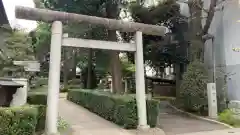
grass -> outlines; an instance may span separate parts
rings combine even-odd
[[[236,128],[239,128],[240,126],[240,118],[235,118],[240,116],[236,116],[233,111],[229,110],[231,109],[227,109],[225,110],[221,113],[219,115],[218,119],[219,121],[227,124],[232,126]]]
[[[62,118],[60,117],[58,117],[58,130],[60,133],[65,131],[65,130],[69,128],[70,125]],[[40,131],[40,132],[35,133],[35,135],[43,135],[44,133],[44,131]]]
[[[61,131],[65,130],[66,129],[70,126],[63,118],[59,117],[58,120],[58,130]]]

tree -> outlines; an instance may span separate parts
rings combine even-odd
[[[121,6],[126,1],[122,0],[112,0],[104,1],[106,0],[84,1],[77,0],[75,1],[68,1],[58,0],[57,2],[53,1],[45,1],[45,6],[51,9],[70,12],[75,13],[79,13],[88,15],[101,16],[114,19],[117,19],[121,10]],[[111,64],[111,72],[113,79],[113,88],[114,92],[119,93],[123,90],[122,83],[122,78],[120,66],[119,53],[118,51],[112,51],[110,52]],[[113,41],[117,41],[117,38],[116,31],[109,30],[107,33],[108,40]],[[89,68],[91,68],[92,52],[90,48],[89,59]],[[91,73],[89,69],[89,74]],[[89,37],[92,38],[92,36]],[[90,81],[89,84],[91,84]]]
[[[23,76],[28,76],[28,73],[24,71],[23,67],[17,66],[14,65],[13,61],[20,61],[35,60],[33,49],[31,46],[31,39],[28,34],[24,33],[23,31],[17,30],[6,30],[4,36],[5,34],[4,40],[5,38],[4,43],[1,47],[1,53],[0,57],[1,61],[0,66],[0,71],[1,76],[12,76],[16,77]],[[1,29],[6,29],[4,28],[0,28]]]
[[[181,76],[184,70],[184,65],[188,64],[187,51],[188,45],[186,33],[188,27],[188,23],[186,22],[187,18],[180,14],[180,5],[174,0],[169,0],[167,1],[160,2],[156,5],[153,5],[149,7],[145,7],[138,3],[133,3],[130,8],[131,13],[134,20],[135,21],[149,24],[162,25],[168,28],[169,32],[164,36],[160,37],[149,35],[144,35],[143,41],[144,45],[144,59],[146,64],[147,64],[155,70],[158,76],[162,76],[164,72],[164,68],[173,64],[176,74],[177,96],[179,92],[180,82]],[[128,55],[132,58],[134,56]]]
[[[217,5],[226,0],[223,0],[218,2],[218,0],[210,0],[210,4],[209,9],[204,9],[202,0],[187,0],[189,1],[185,3],[187,3],[189,7],[189,11],[190,15],[189,17],[190,21],[189,23],[190,27],[189,32],[189,37],[191,45],[190,46],[191,53],[190,54],[191,58],[190,58],[192,61],[196,59],[203,61],[204,57],[204,45],[206,40],[210,37],[211,37],[208,31],[211,25],[213,18],[214,17]],[[203,19],[205,20],[204,24],[202,27],[202,23]]]
[[[32,40],[32,45],[34,54],[36,58],[40,63],[41,67],[40,68],[40,73],[44,74],[48,73],[49,65],[49,53],[50,49],[51,35],[51,26],[49,24],[45,23],[39,22],[37,28],[29,34],[31,36]]]
[[[145,61],[149,63],[152,67],[159,68],[164,68],[166,63],[172,64],[173,63],[179,62],[178,59],[181,62],[187,61],[185,60],[186,54],[186,44],[185,38],[184,36],[186,31],[183,30],[187,28],[187,23],[184,22],[185,18],[180,14],[180,9],[179,4],[176,3],[175,0],[167,0],[169,1],[162,2],[157,5],[156,5],[149,7],[145,7],[141,5],[133,3],[130,9],[132,16],[132,17],[136,22],[140,22],[150,24],[162,25],[170,29],[170,33],[163,37],[160,37],[148,35],[144,35],[144,55]],[[180,49],[183,49],[179,51],[176,51]]]
[[[208,104],[207,99],[207,88],[208,78],[206,69],[203,63],[198,61],[193,61],[195,62],[190,63],[187,70],[184,74],[183,77],[183,81],[181,85],[181,89],[180,98],[181,102],[183,106],[182,107],[186,110],[191,112],[195,112],[203,114],[207,114]]]
[[[190,46],[190,51],[191,61],[198,59],[202,62],[204,62],[204,45],[206,41],[206,40],[214,38],[213,35],[212,35],[208,33],[213,19],[216,11],[221,10],[224,8],[221,6],[217,6],[226,0],[209,0],[210,4],[208,8],[209,9],[204,9],[203,5],[204,4],[202,3],[207,1],[197,0],[189,0],[187,3],[189,7],[190,17],[189,15],[190,21],[190,32],[189,32],[191,36],[189,36],[191,45]],[[218,108],[222,108],[221,109],[226,107],[226,102],[223,100],[226,99],[226,94],[220,88],[217,92],[217,96],[219,97],[218,102]],[[211,82],[214,82],[214,78],[212,76],[211,78]],[[203,24],[200,22],[204,21],[204,23]]]
[[[65,11],[69,12],[85,14],[89,15],[100,16],[102,15],[101,7],[98,5],[101,5],[101,0],[97,1],[92,0],[88,1],[73,0],[67,1],[59,0],[55,1],[45,0],[37,0],[35,1],[38,7],[47,8],[60,11]],[[66,84],[68,79],[74,78],[76,74],[76,70],[75,70],[77,63],[78,65],[77,57],[81,57],[86,54],[86,53],[79,55],[80,50],[82,54],[82,49],[71,48],[67,47],[69,48],[63,48],[63,56],[62,60],[63,64],[63,76],[65,84]],[[73,23],[69,23],[69,24],[64,25],[64,32],[69,33],[67,34],[71,37],[84,38],[96,38],[96,35],[99,35],[104,34],[104,30],[102,33],[102,28],[97,27],[86,24]],[[94,52],[89,49],[90,51],[89,56],[88,68],[90,69],[92,65],[92,59],[93,59],[92,55]],[[40,43],[38,42],[37,44],[42,47],[44,46],[44,43]],[[37,27],[43,31],[44,31],[45,27]],[[43,41],[47,42],[50,40],[44,39],[43,40]],[[90,73],[88,78],[91,78],[91,71]],[[42,35],[38,34],[37,36],[38,38]],[[51,38],[50,37],[50,31],[48,36],[47,37]],[[97,33],[94,35],[90,33],[92,33]],[[102,40],[101,36],[98,37]],[[45,51],[49,52],[49,49]],[[39,33],[38,30],[37,33]],[[91,79],[88,80],[91,81]]]

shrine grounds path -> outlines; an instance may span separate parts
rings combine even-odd
[[[147,132],[139,132],[135,130],[126,130],[100,117],[95,114],[90,112],[86,109],[67,100],[66,99],[66,95],[60,95],[59,104],[59,115],[66,121],[67,121],[71,128],[60,135],[213,135],[207,131],[212,131],[214,135],[215,135],[215,132],[219,132],[223,133],[229,130],[236,130],[234,129],[229,129],[225,126],[189,117],[185,115],[179,113],[170,107],[169,107],[167,102],[160,102],[160,108],[159,121],[158,128],[152,129]],[[226,135],[224,134],[217,134],[220,135]],[[240,135],[240,129],[238,134]],[[234,135],[236,134],[231,134]]]
[[[158,127],[162,129],[165,133],[167,135],[172,135],[181,134],[198,132],[209,131],[218,130],[227,129],[227,127],[222,125],[213,123],[206,121],[190,117],[179,112],[178,112],[169,106],[169,103],[166,101],[161,101],[160,104],[159,124]]]

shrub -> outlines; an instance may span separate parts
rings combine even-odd
[[[46,105],[47,103],[47,95],[43,93],[32,93],[28,95],[27,99],[27,103],[37,105]]]
[[[37,112],[38,110],[37,121],[36,129],[35,129],[37,132],[42,131],[45,129],[45,125],[46,115],[46,106],[42,105],[36,105],[34,106],[38,109]]]
[[[48,78],[37,78],[35,83],[35,87],[40,87],[44,85],[47,85],[48,83]]]
[[[188,111],[201,113],[202,114],[207,112],[207,101],[208,103],[207,96],[207,87],[208,79],[207,72],[204,66],[204,64],[198,61],[193,61],[195,62],[190,63],[188,67],[186,72],[184,73],[182,82],[180,88],[180,98],[184,109]]]
[[[39,106],[25,106],[21,107],[5,108],[0,108],[0,135],[32,135],[35,133],[38,122],[39,113],[38,112]]]
[[[71,79],[73,80],[69,80],[68,83],[68,84],[77,85],[81,85],[82,83],[80,79]]]
[[[108,93],[86,90],[70,90],[68,93],[67,99],[84,107],[104,118],[128,129],[132,129],[137,127],[138,124],[137,107],[135,98],[134,98],[130,96],[122,96],[112,95]],[[157,120],[159,112],[159,102],[155,100],[147,100],[147,105],[148,123],[151,127],[155,127],[157,123]]]
[[[68,85],[68,89],[78,89],[82,87],[81,85],[75,85],[71,84],[73,85]]]
[[[46,114],[46,109],[47,99],[47,95],[45,94],[29,94],[27,98],[27,103],[35,106],[36,107],[38,112],[37,119],[38,123],[37,121],[36,130],[38,132],[44,130],[45,126]]]
[[[239,127],[240,125],[240,120],[234,117],[234,114],[231,110],[227,109],[225,110],[221,113],[220,114],[218,118],[218,120],[222,122],[230,125],[235,127]]]

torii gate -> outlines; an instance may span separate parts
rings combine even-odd
[[[58,102],[59,95],[60,75],[61,50],[61,46],[69,46],[78,47],[93,48],[113,50],[128,51],[135,52],[136,70],[136,94],[138,118],[138,128],[143,129],[150,128],[147,124],[146,101],[145,90],[144,71],[143,52],[142,33],[152,35],[163,36],[166,32],[167,28],[162,26],[144,24],[140,23],[126,22],[118,20],[77,14],[41,9],[32,8],[17,6],[15,11],[17,18],[22,19],[34,20],[52,23],[52,31],[50,53],[50,66],[49,70],[48,91],[47,103],[46,120],[46,133],[50,135],[57,134]],[[67,22],[83,23],[89,23],[103,26],[111,30],[117,30],[127,32],[135,32],[135,44],[127,43],[122,43],[106,41],[89,40],[64,37],[62,30],[62,23],[69,23]]]

